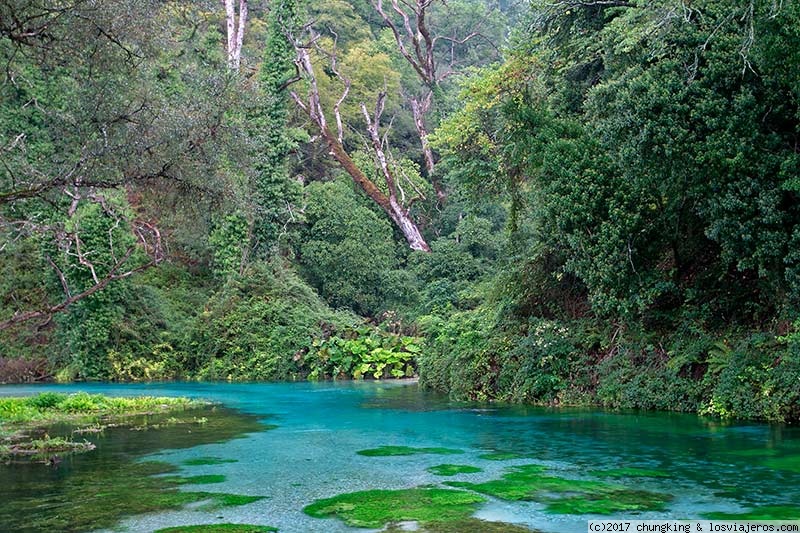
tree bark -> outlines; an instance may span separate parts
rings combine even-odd
[[[234,0],[223,0],[226,14],[227,44],[226,48],[227,52],[228,65],[233,70],[238,70],[240,66],[242,45],[244,36],[244,30],[246,22],[248,10],[247,0],[239,0],[239,6],[238,21]]]

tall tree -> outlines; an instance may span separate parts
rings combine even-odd
[[[241,61],[241,55],[245,29],[248,13],[248,4],[247,0],[239,0],[238,5],[238,15],[237,17],[235,0],[222,0],[225,8],[226,16],[226,32],[227,36],[226,45],[228,65],[231,69],[235,71],[239,69]]]
[[[383,0],[372,0],[373,7],[391,31],[399,52],[418,77],[422,90],[409,90],[407,97],[413,116],[414,124],[419,138],[426,170],[429,177],[433,177],[436,158],[429,141],[430,115],[436,99],[441,99],[441,83],[464,67],[463,61],[470,44],[476,40],[489,45],[480,51],[484,62],[488,57],[496,56],[498,35],[494,7],[487,8],[481,2],[469,4],[460,2],[449,3],[442,0],[422,0],[406,1],[390,0],[390,6],[386,6]],[[442,198],[443,192],[437,185],[437,194]]]
[[[338,70],[336,52],[326,54],[331,62],[327,68],[331,74],[342,81],[343,89],[341,94],[333,108],[336,124],[336,134],[330,129],[321,101],[319,87],[309,51],[319,39],[319,35],[307,26],[310,37],[309,43],[304,43],[295,39],[293,45],[296,51],[299,71],[307,87],[306,98],[301,98],[296,91],[292,91],[292,96],[299,108],[305,112],[319,131],[331,154],[367,196],[371,199],[386,213],[403,235],[411,249],[429,252],[430,248],[419,228],[410,213],[410,205],[402,203],[399,198],[398,179],[388,161],[386,150],[386,138],[380,134],[381,119],[385,108],[386,92],[379,93],[373,112],[369,110],[365,102],[360,102],[360,106],[365,122],[370,141],[370,145],[379,173],[385,185],[383,189],[376,184],[360,169],[344,146],[344,126],[341,115],[340,107],[350,93],[351,81]]]

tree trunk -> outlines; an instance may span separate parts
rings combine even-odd
[[[239,0],[239,7],[238,22],[237,18],[234,0],[223,0],[226,16],[227,43],[226,47],[228,64],[231,69],[238,70],[240,65],[241,57],[241,52],[248,9],[247,0]]]
[[[327,127],[320,131],[333,156],[361,189],[384,210],[396,226],[403,234],[410,248],[414,250],[430,252],[430,247],[425,240],[419,229],[406,210],[394,199],[387,196],[370,181],[357,166],[346,152],[334,134]]]

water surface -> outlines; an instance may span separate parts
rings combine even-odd
[[[211,399],[279,426],[272,430],[251,432],[242,438],[181,448],[173,440],[151,443],[152,435],[128,435],[125,445],[141,451],[136,460],[159,460],[179,466],[181,475],[224,474],[225,482],[186,489],[263,496],[267,498],[241,507],[207,511],[192,508],[127,517],[114,528],[139,533],[182,524],[232,522],[271,525],[286,533],[359,531],[333,519],[314,519],[302,514],[302,508],[317,499],[358,490],[404,488],[455,480],[477,482],[499,478],[507,467],[533,463],[548,466],[554,475],[578,479],[604,479],[600,471],[624,468],[656,470],[669,477],[616,478],[611,481],[635,488],[672,494],[673,499],[664,511],[639,513],[635,519],[699,518],[707,512],[739,512],[762,506],[795,505],[800,501],[800,428],[752,423],[727,423],[686,415],[658,413],[616,413],[600,411],[463,405],[418,390],[413,383],[346,382],[342,383],[246,384],[207,384],[189,383],[109,385],[96,384],[0,387],[0,395],[25,395],[48,390],[70,392],[79,390],[116,395],[177,395]],[[74,475],[76,469],[91,469],[95,477],[107,476],[116,467],[90,451],[75,465],[71,460],[60,466],[0,466],[1,506],[14,506],[24,499],[26,509],[35,514],[38,503],[33,489],[48,480]],[[560,515],[545,512],[542,503],[510,502],[491,499],[477,511],[480,518],[522,524],[544,532],[562,533],[583,532],[591,515]],[[460,449],[463,455],[359,456],[356,451],[387,445]],[[484,472],[443,478],[425,470],[442,462],[479,466]],[[186,466],[187,459],[209,456],[237,461],[217,464]],[[490,452],[512,452],[522,457],[501,461],[479,458]],[[138,438],[147,440],[147,447],[136,442]]]

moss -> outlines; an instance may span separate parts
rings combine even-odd
[[[503,499],[515,501],[522,500],[534,501],[545,503],[548,511],[555,513],[582,514],[586,513],[605,514],[622,511],[660,510],[672,498],[668,495],[635,490],[598,481],[575,480],[556,477],[543,474],[545,468],[538,465],[526,465],[510,469],[501,479],[477,484],[465,482],[447,482],[449,486],[465,488]]]
[[[715,520],[796,520],[800,519],[800,507],[794,506],[765,506],[740,513],[712,512],[703,514],[704,518]]]
[[[493,452],[485,454],[479,456],[480,459],[496,461],[501,461],[517,459],[525,458],[527,456],[513,452]]]
[[[459,474],[466,474],[482,472],[482,469],[474,466],[466,465],[446,464],[442,464],[426,468],[427,471],[436,475],[443,476],[451,476]]]
[[[362,450],[356,452],[360,455],[371,457],[396,456],[404,456],[422,454],[435,454],[440,455],[463,454],[462,450],[435,447],[421,448],[402,446],[382,446],[377,448]]]
[[[275,532],[279,529],[269,526],[264,526],[240,524],[234,524],[227,523],[223,524],[215,524],[201,525],[181,526],[165,528],[157,530],[153,533],[260,533]]]
[[[474,518],[468,518],[447,522],[430,522],[422,525],[417,529],[417,533],[529,533],[533,530],[521,526],[500,522],[489,522]],[[400,533],[407,530],[395,525],[384,530],[384,533]]]
[[[486,501],[482,497],[463,491],[426,487],[398,490],[374,490],[349,493],[317,501],[303,509],[305,513],[316,518],[337,517],[352,527],[379,528],[391,523],[406,521],[417,521],[422,523],[435,522],[446,522],[466,519],[475,511],[477,504]]]
[[[212,465],[216,465],[230,463],[235,463],[239,461],[235,459],[226,459],[214,457],[200,457],[186,460],[181,463],[184,465],[191,466]]]
[[[663,478],[670,477],[669,473],[660,470],[636,468],[632,467],[623,467],[621,468],[594,471],[590,472],[593,475],[601,477],[621,478],[640,477]]]

